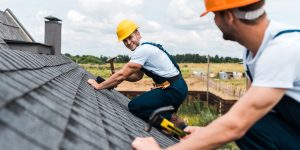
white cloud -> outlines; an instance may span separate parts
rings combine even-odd
[[[75,30],[79,32],[84,32],[96,34],[98,32],[105,33],[108,29],[111,33],[112,31],[112,29],[110,23],[105,20],[95,20],[94,18],[88,17],[74,10],[72,10],[67,13],[68,22],[69,20],[70,24],[70,28]]]
[[[36,14],[35,16],[37,20],[41,20],[45,18],[47,16],[49,16],[53,14],[53,12],[52,11],[44,10],[39,10]]]
[[[139,24],[144,21],[142,14],[136,12],[134,8],[143,5],[144,1],[142,0],[124,0],[120,1],[114,0],[77,0],[78,4],[82,11],[81,11],[80,15],[86,17],[80,22],[76,23],[79,28],[79,26],[83,27],[85,27],[81,29],[90,30],[96,29],[96,32],[100,32],[108,34],[115,34],[115,31],[116,27],[121,20],[125,19],[129,19],[134,21]],[[157,25],[149,23],[157,29]],[[69,16],[71,15],[69,11]],[[73,18],[76,17],[75,15]],[[79,15],[79,13],[76,14]]]
[[[70,28],[83,32],[94,33],[92,34],[101,33],[111,35],[115,35],[115,31],[117,26],[120,21],[126,18],[127,19],[133,20],[135,22],[139,25],[145,22],[146,25],[150,27],[155,31],[159,29],[160,29],[160,24],[154,21],[145,21],[141,15],[130,13],[119,13],[113,16],[108,16],[104,18],[99,18],[96,16],[89,15],[87,14],[83,14],[79,12],[74,10],[70,10],[67,14],[68,22],[70,22]],[[94,35],[89,35],[92,36]]]
[[[63,52],[67,52],[73,54],[89,54],[97,56],[101,55],[110,55],[125,54],[129,52],[122,43],[118,43],[115,33],[116,27],[121,20],[126,19],[132,20],[138,24],[143,37],[147,40],[155,42],[162,43],[172,54],[181,53],[220,54],[224,56],[241,56],[241,52],[242,47],[235,43],[223,40],[221,33],[214,23],[212,12],[206,16],[201,18],[199,16],[204,10],[204,5],[202,0],[153,0],[149,1],[141,0],[68,0],[35,1],[31,0],[26,1],[12,0],[0,0],[0,8],[3,12],[6,8],[10,8],[19,20],[34,38],[37,42],[43,42],[44,32],[44,17],[51,15],[58,17],[63,20],[62,25],[62,44]],[[300,26],[300,22],[297,15],[299,0],[290,0],[289,3],[281,0],[267,1],[266,8],[270,18],[280,21]]]
[[[144,33],[150,33],[157,32],[161,31],[162,28],[160,23],[157,22],[153,20],[146,21],[148,20],[142,20],[143,24],[142,22],[139,26],[142,28],[140,30]]]
[[[3,4],[7,2],[11,2],[13,0],[0,0],[0,4]]]
[[[44,41],[44,30],[45,30],[44,28],[45,24],[44,26],[44,21],[43,21],[45,17],[52,15],[53,15],[53,12],[52,11],[44,10],[38,10],[36,14],[33,16],[36,16],[32,18],[32,23],[30,25],[32,26],[28,27],[31,29],[30,35],[33,36],[34,39],[38,42],[39,42],[43,43]]]
[[[120,2],[123,2],[126,6],[133,7],[139,6],[143,4],[144,3],[143,0],[123,0]],[[116,1],[118,0],[116,0],[113,2],[118,2]],[[118,1],[119,3],[120,1],[119,0]]]
[[[106,15],[111,13],[118,12],[127,11],[133,8],[141,5],[144,3],[143,0],[103,0],[77,0],[79,4],[79,5],[84,11],[94,13],[101,13],[97,15]]]
[[[70,21],[75,22],[80,22],[84,21],[84,20],[86,17],[78,12],[73,10],[72,10],[68,12],[67,16]]]
[[[188,0],[171,0],[167,9],[167,12],[169,23],[177,27],[185,29],[199,29],[199,25],[201,25],[200,17],[200,10],[202,2],[200,1],[195,1],[191,2]]]

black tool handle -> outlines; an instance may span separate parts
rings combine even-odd
[[[96,77],[96,82],[99,84],[105,81],[105,79],[99,76]],[[114,88],[108,88],[108,90],[112,90]]]
[[[96,81],[98,84],[104,82],[106,80],[101,77],[99,75],[96,79]]]

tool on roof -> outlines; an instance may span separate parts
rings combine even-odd
[[[114,62],[117,57],[113,57],[108,59],[107,60],[106,62],[110,63],[111,73],[112,74],[114,74],[115,73]]]
[[[174,107],[172,106],[165,106],[167,107],[162,107],[157,109],[150,115],[147,127],[146,126],[145,131],[150,132],[152,128],[152,126],[161,127],[171,133],[178,137],[183,137],[190,134],[174,126],[174,124],[170,121],[161,116],[161,113],[167,112],[174,111]]]
[[[98,84],[99,84],[105,81],[105,79],[99,76],[97,76],[96,79],[95,79]],[[108,88],[108,90],[114,89],[112,88]]]
[[[98,84],[104,82],[106,80],[102,78],[103,77],[97,76],[96,81]]]

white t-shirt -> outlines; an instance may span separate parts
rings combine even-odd
[[[179,74],[179,72],[167,55],[167,54],[163,52],[163,51],[156,47],[148,44],[141,45],[141,44],[146,41],[142,40],[140,41],[140,46],[138,46],[132,53],[130,62],[133,62],[141,65],[147,70],[157,75],[164,77],[173,77]]]
[[[244,64],[247,64],[251,73],[253,80],[252,85],[258,87],[281,88],[287,89],[286,95],[290,96],[297,101],[300,102],[300,32],[286,33],[279,36],[273,39],[276,34],[283,30],[300,29],[298,28],[292,27],[275,22],[271,21],[265,33],[263,41],[254,59],[251,51],[247,59],[245,50],[244,57]]]

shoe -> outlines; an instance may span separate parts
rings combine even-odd
[[[175,114],[173,113],[171,117],[171,120],[170,120],[174,125],[176,127],[182,130],[186,127],[187,127],[187,123],[182,119]]]

